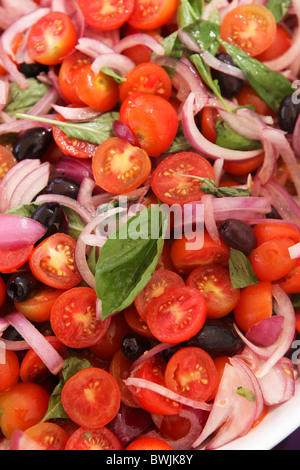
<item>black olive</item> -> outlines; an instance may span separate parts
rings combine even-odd
[[[211,74],[213,79],[218,81],[219,86],[222,94],[225,98],[231,98],[237,95],[241,90],[243,86],[243,81],[237,77],[231,76],[223,72],[213,69],[211,69]],[[236,66],[232,59],[228,54],[224,53],[221,53],[216,56],[220,61],[230,65]]]
[[[38,127],[27,130],[23,133],[18,139],[15,144],[13,149],[13,153],[19,162],[25,159],[40,159],[46,152],[50,146],[53,140],[52,136],[52,132],[48,131],[42,127]]]
[[[76,182],[66,177],[61,176],[57,177],[53,178],[55,179],[50,180],[47,186],[43,191],[44,194],[57,194],[69,197],[75,199],[77,199],[78,194],[80,186],[79,183]]]
[[[271,219],[281,219],[281,217],[278,212],[273,205],[272,207],[271,205],[271,211],[266,214],[266,218]]]
[[[19,71],[27,77],[29,78],[32,77],[37,77],[40,73],[45,72],[46,74],[49,70],[49,67],[45,65],[36,62],[28,64],[24,62],[25,63],[21,63],[19,67]]]
[[[23,302],[28,299],[36,282],[34,278],[29,274],[28,276],[26,273],[22,275],[16,275],[7,283],[6,290],[7,295],[12,301],[17,302]]]
[[[9,325],[3,333],[2,338],[7,340],[10,341],[21,341],[25,339],[18,333],[18,332],[14,327],[10,326]]]
[[[126,357],[132,361],[136,360],[146,351],[151,347],[150,343],[146,338],[134,333],[129,333],[122,339],[121,346],[121,350]]]
[[[246,223],[238,219],[227,219],[223,221],[219,227],[219,232],[220,236],[227,246],[231,247],[242,252],[246,255],[250,254],[257,246],[257,241],[256,236],[254,232],[250,226]]]
[[[33,219],[39,222],[47,228],[47,231],[44,236],[43,239],[48,237],[58,232],[62,232],[66,233],[68,226],[65,214],[61,206],[57,203],[53,203],[45,203],[38,207],[32,216]]]
[[[296,99],[293,93],[292,95],[285,97],[281,102],[279,107],[278,116],[278,122],[281,129],[282,130],[290,134],[292,134],[294,130],[295,125],[300,112],[300,103],[297,103],[297,97]]]

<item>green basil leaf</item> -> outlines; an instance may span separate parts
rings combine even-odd
[[[150,208],[142,211],[130,219],[108,238],[101,250],[97,262],[95,278],[96,282],[96,292],[102,303],[102,320],[114,313],[122,310],[129,306],[134,300],[137,295],[145,286],[149,281],[153,273],[158,261],[164,245],[164,237],[167,227],[167,218],[165,212],[161,210],[159,205],[155,205]]]
[[[221,147],[236,150],[242,150],[244,151],[249,150],[253,150],[257,149],[262,148],[262,143],[258,140],[251,140],[244,137],[238,134],[230,128],[230,126],[221,119],[218,119],[215,126],[217,134],[216,140],[216,144]]]
[[[291,4],[291,0],[269,0],[265,6],[271,11],[274,16],[277,23],[284,17],[288,10]]]
[[[205,20],[198,20],[182,29],[186,32],[192,36],[202,50],[208,51],[212,54],[215,55],[219,48],[220,28],[219,24],[215,23]]]
[[[190,144],[187,140],[183,132],[181,123],[179,123],[177,133],[172,143],[166,151],[166,153],[177,153],[182,151],[186,151],[192,148]]]
[[[21,89],[17,83],[15,82],[10,83],[8,101],[4,110],[9,116],[15,117],[16,113],[20,112],[25,113],[29,111],[46,93],[49,89],[49,86],[39,82],[34,78],[27,78],[29,85],[27,89]]]
[[[257,284],[258,280],[256,276],[253,271],[252,267],[248,259],[245,254],[238,250],[231,248],[230,247],[229,266],[229,271],[232,284],[234,288],[243,288],[248,286]]]
[[[127,80],[125,79],[127,78],[122,77],[114,72],[111,68],[107,67],[103,67],[101,70],[102,73],[106,73],[105,74],[110,76],[119,84]]]
[[[31,204],[27,204],[16,207],[7,211],[8,214],[18,215],[21,216],[31,218],[35,211],[41,204],[42,203],[29,203]]]
[[[249,196],[252,192],[250,188],[248,189],[243,189],[231,187],[220,187],[216,186],[214,180],[208,178],[185,174],[178,174],[178,176],[189,177],[195,180],[195,179],[201,181],[201,191],[219,198],[224,197],[240,197]]]
[[[177,11],[177,22],[179,28],[183,28],[188,25],[192,23],[196,20],[201,18],[203,6],[203,2],[198,0],[180,0],[179,5]]]
[[[254,392],[250,389],[242,387],[238,387],[236,392],[237,392],[238,395],[245,398],[246,399],[250,402],[255,402],[256,398],[256,396]]]

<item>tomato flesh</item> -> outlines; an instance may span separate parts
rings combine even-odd
[[[64,291],[62,290],[50,288],[43,285],[39,285],[36,289],[34,289],[28,299],[22,302],[15,302],[14,305],[17,311],[24,315],[28,320],[35,322],[42,322],[50,320],[50,315],[52,306],[54,302]]]
[[[78,51],[76,51],[63,60],[59,72],[59,86],[64,98],[71,104],[80,102],[78,95],[75,89],[75,84],[74,84],[77,71],[84,66],[91,63],[91,58],[84,54]]]
[[[5,350],[5,363],[0,363],[0,375],[1,379],[0,386],[0,393],[4,392],[13,386],[16,385],[19,379],[19,369],[20,371],[19,359],[16,353],[13,351]]]
[[[17,160],[9,149],[2,145],[0,145],[0,181],[2,180],[5,175],[13,166],[17,164]]]
[[[13,251],[0,249],[0,273],[10,273],[15,271],[19,268],[24,265],[31,255],[34,249],[34,245],[28,245],[28,246],[17,249]]]
[[[139,438],[135,440],[128,445],[126,449],[129,450],[172,450],[172,447],[167,443],[161,439],[156,438],[152,437],[146,437],[142,438]]]
[[[178,6],[179,0],[136,0],[135,5],[133,11],[128,20],[128,23],[132,26],[136,28],[145,29],[150,29],[157,28],[165,24],[172,18],[176,11]]]
[[[65,450],[65,447],[68,440],[68,436],[66,432],[62,427],[57,424],[49,422],[45,422],[43,423],[39,423],[27,429],[24,433],[27,435],[41,446],[43,450]]]
[[[109,30],[118,28],[124,24],[130,16],[134,7],[134,0],[95,0],[91,1],[87,0],[79,0],[78,4],[83,14],[87,24],[99,30]]]
[[[92,451],[101,450],[122,450],[122,447],[118,439],[112,431],[106,427],[102,427],[98,429],[80,427],[70,436],[65,446],[65,450],[77,450],[84,451],[88,450]]]

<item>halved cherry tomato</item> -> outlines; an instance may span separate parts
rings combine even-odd
[[[119,87],[116,81],[110,76],[100,71],[96,76],[89,63],[77,70],[74,82],[75,90],[80,101],[93,108],[99,111],[104,112],[112,110],[116,105],[119,99]]]
[[[145,151],[138,147],[133,146],[129,142],[117,137],[111,137],[103,142],[96,151],[92,163],[92,167],[95,180],[98,186],[109,192],[116,194],[123,194],[131,191],[137,188],[146,180],[150,173],[151,169],[151,163],[150,159]]]
[[[76,76],[77,71],[82,67],[91,63],[92,59],[88,56],[84,54],[79,51],[76,51],[64,59],[61,65],[58,76],[59,80],[59,84],[60,90],[64,98],[71,104],[80,102],[79,98],[75,89],[74,81]]]
[[[148,63],[142,63],[133,68],[125,77],[126,81],[122,82],[120,88],[120,98],[122,102],[130,95],[135,92],[143,92],[157,95],[169,100],[172,92],[172,83],[170,78],[166,71],[160,66],[154,63]]]
[[[0,362],[0,375],[1,379],[0,384],[0,394],[4,392],[13,386],[16,385],[19,379],[19,369],[20,371],[19,359],[17,355],[14,351],[6,350],[5,353],[5,363]]]
[[[201,190],[201,181],[192,177],[195,176],[214,179],[214,171],[212,166],[208,160],[196,153],[183,151],[172,155],[166,158],[157,166],[152,175],[151,180],[151,186],[153,191],[160,200],[168,204],[185,204],[189,202],[200,200],[203,193]],[[183,175],[192,175],[191,177],[181,176]]]
[[[72,21],[67,14],[58,11],[54,11],[47,14],[35,23],[31,29],[28,37],[27,48],[30,57],[37,62],[47,65],[55,65],[61,63],[65,56],[66,56],[72,51],[76,44],[77,40],[77,34],[76,29]]]
[[[152,414],[152,418],[155,425],[158,429],[163,437],[165,436],[169,438],[178,440],[179,439],[186,436],[189,432],[191,428],[191,423],[189,419],[182,416],[176,415],[167,415],[161,416]]]
[[[283,290],[287,293],[289,294],[293,294],[300,293],[300,258],[298,258],[297,257],[295,266],[282,278],[278,280],[278,283]]]
[[[235,162],[228,161],[224,161],[223,169],[227,171],[227,172],[232,174],[233,175],[247,175],[252,172],[259,168],[262,164],[264,160],[265,155],[263,152],[262,154],[251,158],[246,160]]]
[[[13,39],[12,41],[11,48],[14,54],[16,54],[22,42],[24,37],[22,33],[21,32],[17,32],[17,33]],[[3,66],[1,59],[0,61],[0,76],[4,76],[7,75],[8,72],[7,71]],[[14,63],[14,57],[13,59],[9,53],[9,57]]]
[[[248,85],[244,85],[242,89],[236,96],[238,103],[242,106],[252,105],[256,113],[267,116],[271,116],[275,117],[276,115],[274,112],[263,100],[253,89],[253,88]]]
[[[201,131],[204,137],[211,142],[214,143],[216,142],[217,134],[215,125],[217,121],[218,117],[218,112],[216,108],[205,106],[203,109],[199,118]]]
[[[268,221],[256,224],[253,228],[253,230],[256,236],[257,241],[257,245],[260,245],[268,241],[279,238],[288,238],[294,241],[294,243],[298,243],[300,240],[300,233],[298,229],[294,226],[290,224],[286,223],[266,222]]]
[[[135,138],[135,144],[145,150],[149,156],[156,157],[165,151],[172,143],[176,135],[178,127],[178,118],[175,108],[165,99],[156,95],[140,92],[136,92],[126,98],[121,105],[119,119],[129,127]]]
[[[164,270],[159,270],[154,272],[150,280],[143,290],[139,293],[135,299],[134,303],[137,310],[142,319],[147,323],[147,316],[151,300],[158,297],[165,292],[168,288],[176,286],[184,286],[185,284],[183,280],[179,275],[172,271]]]
[[[15,302],[14,304],[17,311],[21,313],[29,320],[35,322],[40,322],[49,321],[50,317],[51,309],[55,300],[65,291],[56,289],[42,285],[38,285],[32,292],[28,299],[22,302]]]
[[[178,272],[185,273],[189,273],[196,267],[200,265],[205,265],[217,263],[218,264],[227,265],[229,260],[229,249],[225,243],[220,239],[220,244],[215,243],[205,229],[204,232],[198,233],[183,234],[183,237],[175,240],[171,249],[171,257],[174,265]]]
[[[133,441],[127,446],[126,450],[150,450],[154,451],[161,450],[173,450],[171,446],[168,443],[161,439],[152,437],[142,437],[144,438],[139,438]]]
[[[118,28],[126,22],[132,13],[134,6],[134,0],[92,0],[94,1],[86,0],[79,0],[78,4],[83,14],[87,24],[99,30],[109,30]]]
[[[2,145],[0,145],[0,181],[5,175],[13,166],[17,164],[17,160],[13,154],[9,149]]]
[[[279,25],[277,24],[276,34],[274,39],[272,43],[269,48],[262,53],[255,57],[255,58],[261,62],[265,62],[273,60],[281,56],[291,47],[292,43],[291,37],[288,31]]]
[[[270,47],[276,35],[276,21],[271,11],[262,5],[245,4],[232,9],[225,16],[222,21],[220,34],[222,39],[238,47],[251,56],[256,56],[260,54]]]
[[[103,338],[109,327],[110,321],[109,317],[103,321],[97,319],[96,314],[96,306],[97,296],[94,289],[87,287],[76,287],[63,293],[54,303],[52,307],[50,321],[54,333],[61,342],[67,346],[77,348],[89,347],[95,344]]]
[[[149,304],[147,318],[147,323],[151,332],[159,341],[169,343],[177,343],[188,340],[198,332],[204,324],[207,316],[207,310],[205,297],[200,291],[194,288],[186,286],[179,286],[175,287],[171,287],[158,297],[153,299]]]
[[[130,387],[135,398],[142,408],[150,413],[161,415],[179,415],[182,406],[179,403],[172,401],[157,393],[147,389]],[[166,364],[160,356],[157,355],[145,360],[136,368],[138,369],[134,371],[134,377],[144,379],[160,385],[165,386],[164,375]]]
[[[6,286],[4,281],[3,280],[1,276],[0,277],[0,308],[3,305],[6,299]]]
[[[54,125],[53,128],[53,137],[56,144],[63,152],[64,154],[79,158],[92,158],[96,151],[98,147],[98,145],[82,140],[69,137],[58,127]],[[59,113],[56,118],[59,121],[65,122],[67,120],[64,118]]]
[[[57,233],[42,241],[33,251],[30,257],[29,263],[32,274],[34,275],[36,279],[50,287],[58,289],[69,289],[80,283],[82,279],[78,271],[74,260],[75,254],[76,241],[69,235],[62,233]]]
[[[75,374],[64,384],[61,395],[62,404],[66,412],[72,421],[85,428],[98,429],[110,422],[116,415],[120,406],[120,391],[116,381],[109,373],[102,369],[94,367],[90,367],[80,371]]]
[[[112,358],[109,369],[109,373],[114,377],[120,389],[121,397],[121,402],[127,406],[135,408],[139,408],[139,404],[136,401],[130,389],[125,385],[124,380],[128,378],[130,374],[133,362],[126,357],[120,349],[119,349]]]
[[[235,289],[233,288],[229,272],[227,268],[219,264],[211,264],[204,266],[200,266],[194,269],[189,275],[186,281],[186,285],[198,289],[205,296],[207,307],[207,318],[220,318],[225,316],[231,312],[237,304],[240,296],[240,289]]]
[[[247,332],[251,326],[259,322],[264,319],[269,318],[272,314],[272,305],[271,282],[265,281],[261,281],[257,284],[248,286],[242,289],[241,292],[239,301],[234,310],[234,315],[237,325],[245,332]]]
[[[167,387],[176,393],[200,402],[205,401],[209,398],[217,383],[218,374],[214,363],[211,357],[203,349],[196,347],[186,347],[177,351],[168,361],[165,372],[165,382]]]
[[[121,340],[122,342],[123,337],[131,332],[130,328],[124,317],[124,312],[120,312],[116,315],[110,317],[110,323],[108,329],[102,339],[94,345],[90,347],[90,350],[98,357],[104,360],[111,360],[116,353],[120,348]]]
[[[39,444],[43,450],[51,451],[64,450],[69,437],[66,432],[62,427],[57,424],[50,422],[42,422],[44,423],[39,423],[29,428],[24,432],[33,440]]]
[[[148,338],[153,339],[154,337],[147,324],[140,316],[137,311],[135,307],[136,306],[130,306],[124,310],[124,316],[126,321],[132,330],[139,334]]]
[[[81,427],[70,435],[64,450],[77,450],[84,451],[91,450],[89,451],[104,450],[122,450],[122,447],[117,437],[111,430],[106,427],[102,427],[98,429],[86,428]]]
[[[15,251],[10,250],[6,250],[0,249],[0,273],[11,273],[15,271],[19,268],[24,265],[31,255],[33,251],[34,247],[33,245],[28,245],[28,246],[13,250]]]
[[[263,243],[253,250],[248,257],[255,275],[259,280],[266,281],[276,281],[288,274],[295,265],[296,263],[296,259],[291,259],[288,249],[294,245],[294,241],[288,238],[280,238],[276,239],[273,239]]]
[[[165,24],[172,18],[176,11],[178,6],[178,0],[136,0],[135,5],[133,11],[128,20],[128,23],[132,26],[136,28],[145,29],[150,29],[157,28]]]
[[[139,44],[128,48],[123,51],[123,55],[128,57],[136,64],[146,63],[151,61],[152,52],[150,48],[149,48],[143,44]],[[147,30],[147,31],[134,28],[126,23],[123,28],[122,33],[124,36],[128,36],[132,34],[143,33],[155,38],[160,42],[163,38],[159,33],[159,29]]]

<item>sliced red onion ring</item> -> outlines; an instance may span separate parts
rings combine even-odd
[[[97,118],[101,113],[93,108],[89,107],[78,107],[78,108],[66,106],[61,106],[56,104],[52,104],[52,106],[55,110],[60,115],[67,120],[76,121],[88,121]]]
[[[18,429],[15,429],[12,434],[10,442],[10,450],[14,450],[14,451],[18,450],[22,451],[27,450],[38,451],[45,450],[44,448],[40,446],[37,442],[27,435],[25,432]]]
[[[85,37],[86,38],[81,38],[78,40],[78,44],[76,45],[76,49],[94,59],[96,59],[99,55],[103,54],[114,53],[114,49],[113,49],[103,42],[99,40]]]
[[[148,351],[147,351],[135,361],[132,364],[130,368],[131,370],[135,369],[135,368],[146,360],[163,351],[173,346],[174,346],[174,344],[168,343],[159,343]]]
[[[14,250],[26,246],[35,244],[45,233],[46,229],[43,225],[36,221],[27,217],[23,217],[18,215],[8,214],[0,214],[0,247],[4,250]]]
[[[113,125],[112,129],[115,135],[118,137],[127,141],[133,145],[135,144],[135,139],[131,131],[128,126],[124,123],[118,120],[113,121]]]
[[[300,115],[299,115],[296,122],[292,138],[292,146],[296,156],[298,157],[296,158],[300,158]]]
[[[2,111],[5,107],[7,103],[9,92],[9,82],[5,77],[0,79],[0,111]]]
[[[92,179],[85,177],[81,182],[78,194],[77,200],[79,204],[87,209],[91,214],[95,213],[95,210],[92,199],[93,190],[95,189],[96,185],[95,181]]]
[[[281,333],[284,321],[284,317],[281,315],[276,315],[265,319],[256,324],[251,326],[246,335],[247,339],[256,345],[265,347],[270,346],[275,343],[278,339]]]
[[[73,199],[66,196],[45,194],[46,195],[41,195],[37,197],[36,202],[42,202],[40,203],[51,202],[55,202],[72,209],[82,218],[85,223],[89,223],[93,218],[93,216],[85,207],[81,206],[78,202]]]
[[[203,204],[204,210],[204,221],[206,229],[213,241],[218,245],[220,245],[220,239],[217,224],[214,215],[213,201],[214,197],[211,195],[206,194],[202,196],[201,200]]]
[[[291,360],[287,358],[283,357],[270,369],[268,373],[261,378],[259,378],[259,383],[262,391],[265,404],[269,406],[277,405],[286,401],[290,399],[294,395],[295,387],[295,382],[293,368],[293,364]]]
[[[31,203],[34,198],[47,186],[49,180],[50,172],[50,162],[43,162],[39,167],[35,169],[29,174],[22,179],[15,189],[10,199],[9,204],[9,209],[11,209],[22,205]]]
[[[106,53],[108,54],[103,54],[97,57],[93,62],[91,66],[92,69],[96,75],[100,72],[103,67],[108,67],[115,71],[124,77],[136,64],[128,57],[121,54],[113,53]]]
[[[147,430],[152,423],[151,415],[147,412],[141,408],[133,408],[122,404],[117,414],[113,420],[108,424],[109,429],[113,431],[118,438],[122,446],[126,446],[129,442],[138,436],[143,432]]]
[[[266,184],[260,188],[259,194],[264,197],[268,199],[271,205],[276,209],[278,213],[283,219],[291,222],[295,224],[300,228],[300,208],[294,199],[284,188],[274,181],[270,181]]]
[[[56,172],[62,173],[66,176],[71,178],[80,183],[85,177],[93,179],[92,165],[90,159],[79,159],[75,157],[63,156],[58,161],[55,166]]]
[[[137,33],[135,34],[131,34],[121,39],[115,46],[115,50],[118,54],[124,51],[124,50],[137,45],[143,45],[147,47],[158,55],[164,55],[164,47],[153,37],[147,34],[141,33]]]

